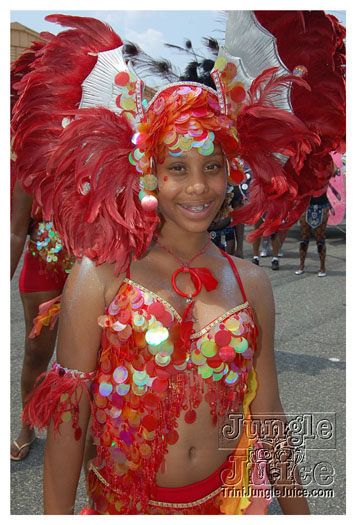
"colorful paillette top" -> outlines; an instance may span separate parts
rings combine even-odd
[[[93,423],[92,430],[98,453],[91,466],[98,479],[117,494],[123,495],[118,505],[116,498],[116,513],[109,509],[110,498],[96,498],[95,489],[90,495],[94,507],[101,513],[143,514],[150,498],[150,489],[155,483],[155,476],[164,459],[168,444],[172,445],[178,441],[177,420],[183,410],[185,422],[191,425],[196,419],[196,409],[203,400],[210,405],[213,425],[217,423],[217,416],[239,410],[247,390],[248,373],[252,366],[257,337],[257,330],[252,311],[239,280],[245,302],[222,315],[198,332],[191,334],[189,348],[184,347],[180,336],[181,316],[169,303],[142,286],[126,278],[105,314],[99,318],[99,323],[103,328],[103,332],[96,376],[92,384],[93,404]]]

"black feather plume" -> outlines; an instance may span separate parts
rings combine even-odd
[[[206,47],[211,51],[214,56],[217,56],[219,51],[219,44],[217,40],[215,38],[211,37],[203,37],[202,40],[202,42],[204,45]]]
[[[138,75],[143,78],[153,76],[159,76],[164,78],[170,82],[174,82],[179,79],[179,75],[174,70],[170,61],[165,59],[154,59],[146,53],[137,45],[131,42],[126,42],[124,48],[124,55],[126,60],[131,60],[133,67]]]
[[[209,59],[204,59],[201,64],[200,66],[204,72],[210,73],[213,68],[215,63],[213,60]]]
[[[140,51],[140,50],[137,45],[132,42],[129,42],[125,43],[123,51],[127,58],[132,58],[138,55]]]

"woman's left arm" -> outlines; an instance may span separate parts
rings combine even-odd
[[[255,312],[256,322],[259,330],[257,350],[254,363],[258,384],[256,396],[251,405],[251,414],[253,419],[259,420],[266,430],[272,426],[266,424],[267,419],[279,428],[283,427],[285,430],[282,436],[279,434],[278,438],[271,441],[268,435],[268,441],[264,443],[264,448],[267,448],[270,455],[269,466],[269,471],[273,468],[274,476],[270,475],[270,480],[277,494],[280,494],[278,500],[284,514],[310,514],[306,499],[302,496],[303,492],[296,463],[294,461],[294,451],[291,445],[287,422],[280,399],[279,393],[274,351],[275,308],[273,294],[269,278],[262,269],[255,267],[250,271],[249,285],[246,289],[247,297]],[[286,473],[291,471],[291,462],[294,475],[291,479],[287,479]],[[281,446],[285,448],[285,453],[282,459],[280,458]],[[288,496],[285,494],[288,487]]]

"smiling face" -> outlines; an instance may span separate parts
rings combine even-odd
[[[195,147],[177,157],[172,156],[167,149],[164,162],[157,164],[156,171],[158,182],[158,196],[159,210],[165,220],[164,227],[177,228],[183,231],[194,233],[200,233],[206,231],[219,210],[226,195],[227,180],[226,161],[220,146],[215,146],[213,153],[209,155],[201,155]]]

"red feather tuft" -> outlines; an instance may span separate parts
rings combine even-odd
[[[49,157],[55,149],[63,130],[62,119],[76,110],[81,98],[81,84],[95,65],[96,61],[95,53],[116,48],[123,44],[121,39],[109,26],[95,19],[60,15],[49,15],[46,20],[73,27],[74,29],[62,32],[55,36],[49,33],[40,34],[47,42],[36,51],[36,60],[32,65],[32,70],[21,79],[16,85],[19,97],[13,109],[12,130],[14,137],[13,150],[17,157],[15,165],[16,173],[26,191],[34,195],[33,211],[38,205],[42,208],[49,202],[52,189],[52,180],[47,176],[46,167]],[[51,211],[47,204],[44,218],[49,219]]]
[[[100,264],[104,262],[116,263],[115,272],[121,272],[129,265],[131,253],[135,259],[140,257],[148,248],[159,219],[154,212],[148,213],[143,211],[138,195],[139,191],[139,175],[129,161],[129,154],[135,147],[131,140],[133,131],[123,116],[119,116],[107,109],[100,108],[82,109],[78,111],[73,121],[65,128],[55,152],[48,164],[49,177],[54,181],[52,208],[54,213],[54,224],[69,251],[79,258],[85,255]],[[83,194],[86,183],[90,183],[90,190]]]
[[[35,427],[41,430],[45,429],[52,420],[53,424],[53,433],[54,437],[59,426],[63,421],[62,417],[64,413],[70,413],[72,420],[72,426],[75,432],[75,439],[80,439],[81,434],[81,430],[78,424],[79,403],[84,391],[92,409],[92,404],[87,382],[89,378],[92,379],[95,374],[91,373],[88,374],[61,369],[55,362],[51,370],[41,374],[37,379],[33,390],[26,399],[26,403],[22,415],[22,422],[30,424],[31,428]]]
[[[299,206],[298,195],[299,174],[307,156],[319,143],[319,137],[307,128],[301,120],[289,112],[273,107],[272,101],[275,94],[279,91],[280,87],[292,81],[295,77],[287,76],[276,78],[275,67],[261,74],[251,85],[247,102],[238,116],[236,126],[239,131],[239,136],[241,149],[240,156],[251,167],[252,175],[248,203],[241,208],[235,210],[230,214],[233,219],[233,224],[239,222],[253,224],[265,213],[265,219],[261,228],[252,232],[248,235],[248,240],[252,240],[260,235],[262,231],[267,235],[276,231],[284,220],[286,225],[298,219]],[[275,154],[291,157],[288,164],[284,165],[284,161]],[[298,79],[299,84],[306,84]]]
[[[268,235],[279,229],[290,227],[304,211],[312,195],[319,195],[324,192],[333,171],[333,166],[330,152],[344,148],[346,128],[345,117],[346,112],[345,79],[345,30],[335,18],[320,11],[254,11],[258,21],[275,36],[280,57],[291,72],[298,64],[307,67],[306,84],[294,77],[291,92],[291,102],[295,116],[283,117],[281,122],[268,120],[266,109],[280,79],[274,79],[272,70],[262,75],[250,86],[250,103],[256,98],[256,107],[250,106],[243,111],[241,123],[238,127],[243,151],[241,157],[251,166],[252,176],[248,205],[232,213],[235,222],[254,223],[265,213],[265,220],[262,226],[248,235],[248,240],[252,240],[263,234]],[[269,156],[268,151],[274,151],[291,156],[285,166],[277,165],[277,158]],[[307,131],[303,136],[301,121]],[[297,124],[296,116],[299,122],[293,130],[293,120]],[[271,81],[266,77],[272,74]],[[275,114],[278,120],[278,110]]]
[[[45,42],[34,42],[29,49],[28,49],[19,56],[18,59],[11,64],[10,76],[11,96],[11,116],[13,113],[13,109],[19,97],[18,89],[18,84],[22,79],[26,75],[33,69],[33,65],[39,52],[45,44]]]

